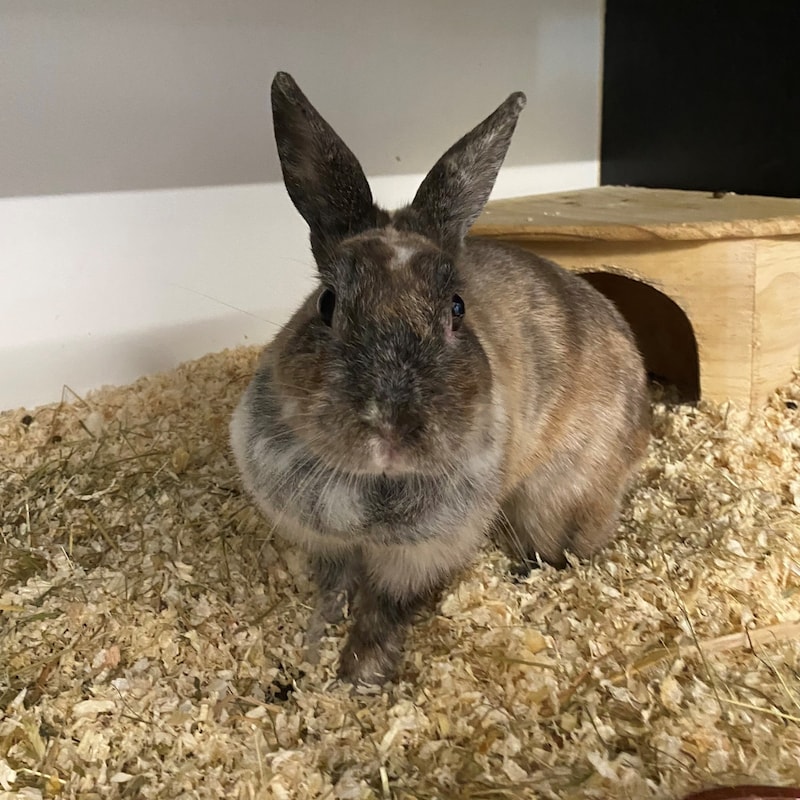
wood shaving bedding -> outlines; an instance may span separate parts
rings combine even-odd
[[[435,614],[419,621],[409,637],[401,682],[381,689],[352,691],[333,678],[343,628],[331,629],[317,666],[302,663],[303,637],[314,597],[299,553],[281,541],[243,495],[227,445],[228,416],[250,377],[258,351],[244,348],[207,356],[171,372],[37,409],[4,412],[0,418],[0,798],[47,798],[330,798],[334,800],[437,798],[673,798],[705,786],[740,781],[783,784],[800,782],[800,375],[752,418],[727,406],[673,407],[656,399],[654,440],[616,542],[591,564],[579,563],[561,572],[546,567],[520,584],[508,579],[508,559],[490,546],[444,597]]]

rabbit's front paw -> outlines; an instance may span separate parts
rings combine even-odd
[[[388,640],[379,641],[374,639],[364,640],[357,635],[351,634],[342,652],[337,675],[341,680],[355,684],[381,685],[392,680],[397,673],[402,651],[399,643]]]

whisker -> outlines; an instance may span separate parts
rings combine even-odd
[[[246,315],[279,329],[285,327],[285,323],[277,323],[262,317],[245,309],[239,307],[196,289],[173,282],[168,282],[169,285],[197,295],[230,309]]]
[[[272,520],[273,524],[270,533],[271,534],[279,527],[296,498],[300,496],[327,469],[326,465],[317,458],[313,454],[309,453],[300,466],[295,468],[289,476],[293,477],[309,463],[313,464],[308,474],[295,488],[289,497],[282,503],[283,509],[275,520]]]

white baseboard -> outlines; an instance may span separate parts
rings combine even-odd
[[[266,340],[285,321],[314,282],[305,224],[291,205],[281,183],[258,185],[83,195],[11,198],[0,201],[0,410],[57,401],[65,384],[80,394],[102,385],[125,383],[225,347]],[[493,194],[496,198],[597,186],[598,164],[594,161],[511,168],[502,171]],[[399,206],[413,197],[421,175],[379,177],[371,180],[377,202],[389,207]]]

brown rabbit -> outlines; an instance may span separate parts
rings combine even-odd
[[[526,97],[518,92],[446,152],[429,172],[410,205],[394,213],[377,208],[359,162],[286,73],[277,73],[272,85],[272,105],[278,150],[288,193],[307,223],[321,283],[266,349],[231,423],[233,449],[247,489],[281,533],[306,549],[320,594],[309,637],[312,641],[352,602],[352,626],[340,660],[339,676],[352,681],[382,682],[396,675],[406,628],[415,612],[471,560],[490,528],[504,529],[526,563],[565,564],[565,552],[588,558],[613,535],[624,490],[647,445],[649,419],[644,367],[629,327],[610,302],[579,277],[523,250],[465,237],[490,194]]]

